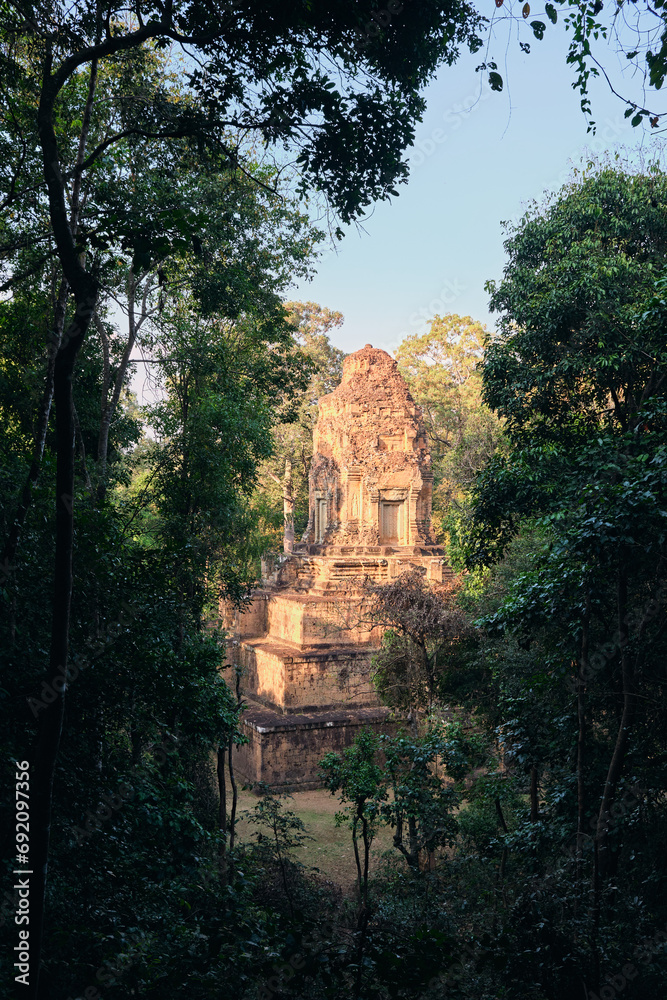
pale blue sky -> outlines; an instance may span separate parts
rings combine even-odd
[[[622,105],[600,81],[592,92],[597,135],[587,134],[587,125],[571,82],[575,74],[565,61],[569,38],[560,24],[554,29],[550,24],[542,42],[533,39],[531,55],[523,55],[513,39],[507,55],[507,71],[501,63],[507,43],[507,28],[501,27],[492,50],[505,81],[503,93],[493,93],[485,86],[480,95],[480,75],[474,71],[484,55],[465,55],[453,68],[444,67],[427,92],[428,109],[417,133],[409,184],[399,187],[400,197],[376,207],[361,233],[349,229],[336,254],[329,252],[320,263],[315,280],[291,288],[289,297],[317,302],[344,313],[346,323],[331,339],[349,353],[368,343],[392,351],[406,335],[426,329],[426,318],[437,312],[457,312],[492,324],[484,281],[501,277],[504,260],[502,221],[518,219],[531,198],[540,200],[544,191],[559,187],[588,152],[614,151],[620,147],[653,149],[656,141],[630,126]],[[617,56],[609,49],[607,66],[614,69],[614,83],[619,79]],[[621,84],[632,93],[633,81],[627,78]]]

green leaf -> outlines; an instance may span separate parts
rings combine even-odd
[[[536,38],[540,40],[543,38],[546,27],[546,23],[537,20],[530,23],[530,27],[531,27]]]
[[[502,91],[503,87],[503,80],[500,74],[496,72],[491,72],[489,75],[489,83],[492,90],[498,92]]]
[[[555,7],[550,2],[545,5],[545,12],[553,24],[557,23],[558,16]]]

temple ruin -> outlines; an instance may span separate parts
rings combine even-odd
[[[435,543],[431,525],[432,483],[431,459],[420,408],[414,402],[394,360],[386,352],[367,345],[344,360],[342,381],[335,391],[320,400],[309,480],[309,523],[300,543],[286,539],[286,552],[264,559],[262,584],[248,608],[234,614],[231,626],[230,658],[243,669],[242,688],[248,707],[243,716],[243,731],[250,741],[236,752],[237,768],[245,779],[283,790],[318,786],[317,763],[326,752],[349,746],[362,726],[385,727],[389,711],[380,704],[370,678],[371,659],[382,637],[355,624],[364,578],[387,583],[409,569],[420,567],[428,579],[439,582],[450,572],[444,563],[444,550]]]

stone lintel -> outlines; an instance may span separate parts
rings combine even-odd
[[[261,708],[253,708],[243,713],[242,723],[250,727],[260,734],[301,730],[332,728],[340,728],[352,724],[359,725],[384,723],[391,712],[387,707],[372,707],[370,708],[357,708],[352,711],[337,710],[321,712],[305,712],[283,715],[273,711]]]
[[[367,657],[377,652],[377,646],[372,644],[356,644],[342,645],[338,643],[320,643],[301,648],[284,644],[269,637],[246,639],[241,643],[241,647],[248,647],[254,650],[265,651],[280,658],[283,663],[287,664],[317,661],[337,661],[341,659],[350,660]]]

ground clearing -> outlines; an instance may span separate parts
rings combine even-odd
[[[296,856],[306,865],[319,869],[323,877],[337,883],[346,893],[355,889],[356,869],[350,828],[345,824],[339,827],[335,826],[335,814],[342,809],[338,799],[323,788],[318,790],[294,792],[291,796],[285,798],[285,808],[291,810],[299,816],[313,840],[306,843]],[[257,828],[244,820],[244,815],[251,811],[257,803],[257,796],[248,791],[239,791],[239,817],[238,834],[241,839],[248,839]],[[382,827],[373,843],[371,859],[371,875],[375,869],[382,853],[392,847],[392,833],[390,829]]]

